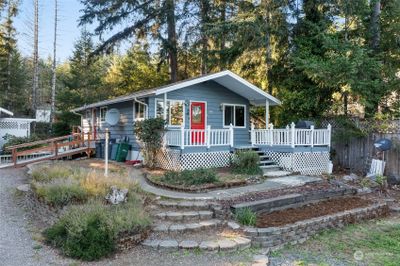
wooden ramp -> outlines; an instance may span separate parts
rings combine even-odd
[[[5,160],[0,164],[0,168],[15,167],[21,167],[35,162],[59,159],[79,154],[86,153],[89,157],[92,152],[94,143],[91,139],[91,133],[73,133],[73,134],[65,136],[43,140],[7,147],[7,150],[11,151],[11,155],[9,156],[9,160]]]

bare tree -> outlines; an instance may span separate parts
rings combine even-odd
[[[53,51],[53,55],[52,74],[52,85],[51,104],[51,122],[54,123],[55,117],[55,105],[56,85],[56,56],[57,36],[57,30],[58,10],[58,1],[54,0],[55,7],[54,12],[55,17],[54,24],[54,34]]]
[[[38,0],[34,0],[34,39],[33,60],[33,72],[32,93],[32,111],[34,112],[36,111],[38,86],[39,77],[39,67],[38,62],[39,64],[38,46],[39,16],[39,6]]]

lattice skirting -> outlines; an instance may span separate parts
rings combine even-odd
[[[185,153],[181,154],[179,150],[164,149],[159,152],[157,156],[157,166],[164,169],[171,170],[180,170],[201,168],[205,168],[224,167],[229,166],[232,154],[228,151],[215,152],[193,153]]]
[[[295,172],[299,172],[305,175],[318,175],[328,172],[328,168],[330,156],[329,152],[300,152],[290,153],[280,152],[266,151],[265,154],[269,156],[271,160],[276,162],[282,168],[287,171]]]

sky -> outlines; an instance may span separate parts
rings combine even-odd
[[[58,0],[59,4],[57,43],[57,61],[62,62],[69,58],[72,54],[75,41],[79,38],[81,30],[78,26],[78,21],[82,7],[79,0]],[[54,0],[39,0],[39,53],[40,57],[45,58],[52,57],[53,53],[54,23]],[[32,54],[33,38],[33,19],[34,15],[33,0],[19,0],[21,1],[19,13],[15,20],[15,25],[17,33],[17,38],[18,46],[23,55],[27,55],[28,56]]]

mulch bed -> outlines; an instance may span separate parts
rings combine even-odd
[[[300,221],[322,216],[362,207],[366,207],[372,203],[370,200],[364,199],[357,197],[348,197],[344,198],[340,198],[327,200],[312,204],[305,205],[301,207],[296,208],[292,208],[284,210],[276,211],[269,213],[260,214],[257,216],[257,220],[256,227],[268,227],[281,226],[287,224],[291,224]]]
[[[219,202],[223,207],[228,208],[232,205],[245,202],[250,202],[259,200],[272,198],[283,195],[295,193],[299,193],[301,194],[314,191],[326,190],[332,188],[336,188],[337,186],[329,183],[328,181],[320,181],[322,182],[317,182],[300,186],[286,188],[267,191],[253,192],[242,195],[237,197],[233,197],[228,199],[220,200]]]

